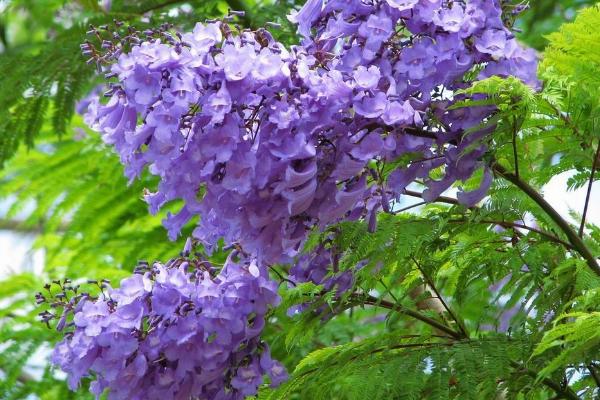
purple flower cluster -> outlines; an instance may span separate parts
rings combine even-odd
[[[352,270],[340,270],[339,264],[342,254],[338,251],[329,243],[321,243],[315,249],[299,256],[289,272],[289,280],[294,283],[312,282],[317,285],[322,285],[325,291],[330,291],[335,290],[338,295],[348,291],[352,286],[354,282]],[[361,263],[354,269],[359,269],[364,265]]]
[[[265,375],[276,385],[287,376],[282,366],[270,358],[268,347],[259,338],[268,308],[279,304],[275,284],[268,279],[267,264],[292,263],[289,282],[312,282],[340,294],[353,287],[353,271],[337,271],[337,253],[324,243],[305,256],[300,253],[310,232],[344,220],[368,219],[370,231],[375,229],[378,212],[390,212],[390,203],[400,197],[411,182],[423,182],[425,201],[432,201],[456,182],[467,180],[483,168],[481,188],[470,192],[459,191],[458,200],[471,206],[484,198],[493,178],[484,160],[491,128],[480,127],[496,111],[490,107],[452,108],[472,81],[495,75],[515,75],[531,86],[537,86],[535,52],[522,48],[504,23],[499,0],[448,1],[444,0],[310,0],[290,17],[303,38],[301,45],[286,48],[263,29],[237,31],[224,22],[199,23],[192,32],[172,36],[167,26],[148,33],[145,39],[135,38],[135,30],[129,30],[129,47],[103,40],[101,47],[111,49],[104,57],[88,42],[81,47],[98,62],[114,59],[106,74],[111,80],[108,102],[90,101],[85,121],[117,150],[131,180],[146,168],[160,179],[157,190],[144,195],[153,214],[170,201],[183,199],[183,207],[164,221],[172,239],[190,219],[200,217],[193,235],[210,252],[222,238],[227,245],[238,244],[249,254],[239,261],[233,254],[220,271],[187,257],[156,265],[123,281],[119,289],[110,290],[107,297],[64,303],[73,315],[73,329],[56,348],[52,361],[68,373],[70,386],[75,389],[83,376],[93,375],[92,392],[99,394],[109,387],[111,399],[236,399],[255,394]],[[59,323],[61,329],[66,326],[66,312]]]
[[[108,388],[108,398],[116,400],[169,399],[243,399],[256,393],[265,375],[269,376],[272,385],[277,385],[288,377],[283,365],[271,359],[269,348],[260,338],[267,311],[278,304],[277,284],[270,280],[266,269],[254,260],[237,259],[233,252],[219,272],[207,262],[185,257],[175,259],[166,264],[142,265],[142,270],[121,282],[119,289],[108,289],[99,299],[83,295],[79,300],[66,303],[61,330],[64,326],[64,316],[72,313],[72,329],[56,347],[52,356],[52,362],[68,374],[68,385],[75,390],[83,377],[95,377],[89,388],[98,397]]]
[[[536,63],[534,52],[523,49],[503,23],[500,4],[495,1],[392,0],[365,2],[358,0],[311,0],[290,18],[297,23],[304,42],[287,50],[265,30],[233,32],[222,22],[200,24],[177,40],[146,40],[119,56],[108,74],[119,81],[112,84],[108,104],[92,103],[87,119],[119,153],[131,180],[146,167],[161,179],[157,191],[145,197],[154,213],[170,200],[183,199],[184,207],[164,221],[172,239],[193,216],[201,216],[194,236],[209,248],[223,237],[226,243],[238,243],[264,263],[291,262],[300,250],[310,229],[322,228],[343,219],[367,218],[375,221],[376,212],[389,209],[389,201],[401,196],[406,186],[417,179],[425,183],[424,199],[433,200],[458,180],[466,180],[486,164],[481,160],[486,152],[485,139],[491,130],[474,129],[495,111],[489,107],[450,109],[458,97],[454,93],[469,86],[467,75],[489,76],[514,74],[534,86]],[[488,171],[479,190],[458,196],[468,206],[484,197],[490,183]],[[381,173],[384,165],[391,165],[405,155],[411,155],[409,164],[388,174]]]
[[[355,280],[354,273],[367,263],[361,262],[352,269],[340,270],[340,260],[343,254],[335,248],[330,237],[325,240],[309,252],[306,252],[297,258],[289,271],[289,286],[294,286],[300,283],[310,282],[321,286],[323,291],[328,292],[333,292],[335,298],[340,298],[344,293],[348,293],[352,288]],[[287,310],[288,316],[292,316],[308,309],[312,304],[310,302],[294,305]],[[320,306],[313,311],[320,314],[325,320],[333,316],[330,307]]]

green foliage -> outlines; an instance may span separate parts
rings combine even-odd
[[[598,325],[600,322],[600,312],[573,312],[562,315],[556,320],[557,325],[547,332],[533,354],[540,355],[556,347],[560,347],[560,352],[540,373],[544,375],[548,374],[563,366],[568,363],[590,363],[594,361],[600,349],[600,334],[598,331]]]
[[[258,399],[506,399],[599,398],[600,390],[594,377],[600,357],[600,278],[592,271],[564,229],[522,186],[505,181],[498,172],[488,198],[480,207],[464,208],[451,198],[379,218],[376,231],[370,234],[364,221],[346,222],[325,232],[314,232],[307,247],[315,246],[324,236],[335,233],[334,247],[340,251],[339,270],[346,270],[367,263],[355,272],[353,288],[341,297],[312,284],[293,285],[284,280],[286,266],[274,266],[273,279],[281,279],[282,304],[272,313],[264,335],[276,359],[282,360],[292,373],[290,381],[278,389],[262,388]],[[196,21],[226,13],[228,7],[248,11],[242,23],[255,28],[270,20],[284,24],[278,36],[290,44],[295,38],[284,16],[302,1],[222,1],[192,2],[192,12],[166,13],[184,2],[164,0],[115,0],[110,14],[100,9],[96,1],[13,0],[0,20],[0,34],[5,50],[0,55],[0,163],[16,154],[0,173],[0,197],[12,203],[6,218],[15,218],[29,203],[36,206],[19,228],[40,232],[35,245],[46,252],[46,264],[42,275],[18,274],[0,282],[0,398],[81,399],[90,397],[85,390],[69,393],[61,376],[44,364],[39,378],[32,375],[32,360],[43,359],[58,336],[35,321],[34,295],[50,278],[107,278],[118,282],[139,259],[166,259],[176,254],[183,243],[168,241],[161,223],[165,213],[152,217],[140,197],[146,187],[155,187],[155,179],[147,174],[129,184],[123,176],[121,164],[93,133],[74,139],[75,128],[81,129],[81,118],[72,115],[75,102],[96,85],[96,79],[79,54],[79,43],[83,40],[84,20],[99,24],[117,17],[143,27],[141,15],[150,11],[150,24],[168,20],[189,29]],[[515,79],[491,78],[463,91],[467,98],[459,107],[493,104],[499,111],[486,124],[496,129],[484,160],[515,173],[520,181],[539,191],[556,173],[575,172],[568,184],[570,190],[588,186],[597,139],[599,43],[600,8],[592,7],[550,37],[541,68],[544,89],[537,94]],[[545,1],[534,2],[522,21],[523,39],[540,47],[546,41],[538,33],[552,31],[584,1]],[[595,257],[600,256],[600,227],[588,223],[582,243]],[[384,174],[415,161],[410,155],[385,169]],[[289,307],[302,305],[308,310],[295,316],[286,315]],[[24,24],[35,20],[39,24],[28,37]],[[567,224],[577,232],[581,216],[576,215]],[[461,184],[469,189],[478,185],[480,176]],[[393,209],[409,206],[407,194]],[[29,144],[29,151],[16,151],[20,141]],[[484,94],[485,100],[468,100],[473,94]],[[411,195],[418,197],[422,187],[415,186]],[[555,16],[556,7],[564,9],[566,15]]]
[[[169,242],[160,221],[165,214],[154,217],[148,214],[147,206],[140,197],[144,187],[153,185],[151,178],[145,177],[128,186],[118,159],[101,144],[97,135],[82,141],[66,140],[41,144],[38,149],[18,156],[0,179],[0,193],[16,195],[16,200],[8,212],[8,217],[12,217],[27,200],[35,199],[36,208],[23,223],[27,226],[41,226],[42,232],[39,241],[47,251],[46,270],[52,277],[75,274],[83,268],[89,276],[100,276],[108,269],[131,268],[138,258],[159,259],[171,256],[180,244]]]
[[[537,0],[528,2],[529,8],[518,20],[518,26],[523,32],[518,36],[529,45],[542,51],[548,42],[546,35],[555,31],[561,24],[574,18],[578,9],[597,3],[596,0]],[[523,1],[515,1],[512,3],[523,4]]]
[[[267,394],[265,399],[384,399],[466,399],[493,398],[497,393],[509,389],[503,382],[508,380],[512,372],[509,358],[523,356],[520,341],[503,338],[458,342],[447,342],[436,340],[425,341],[398,334],[385,334],[360,341],[314,351],[295,367],[293,379],[280,388]]]

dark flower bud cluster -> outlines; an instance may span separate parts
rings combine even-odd
[[[47,283],[44,287],[45,293],[39,292],[35,294],[35,301],[37,305],[41,305],[46,304],[50,310],[45,310],[39,313],[40,321],[44,323],[49,327],[51,322],[56,321],[56,329],[61,332],[67,327],[73,327],[72,323],[67,323],[68,317],[72,315],[77,305],[81,300],[90,296],[87,292],[79,292],[80,285],[73,285],[70,279],[54,280],[50,283]]]
[[[109,65],[116,61],[123,52],[129,51],[132,47],[140,44],[144,41],[155,40],[162,40],[176,47],[182,47],[181,38],[176,39],[169,32],[174,26],[169,23],[164,23],[155,28],[140,31],[124,22],[115,19],[112,24],[96,26],[90,25],[87,34],[91,38],[80,45],[81,50],[83,55],[89,57],[86,62],[89,64],[95,64],[99,72],[103,71],[105,66]],[[106,75],[106,79],[115,77],[110,73]]]
[[[66,279],[46,286],[47,294],[37,293],[36,302],[49,304],[51,310],[40,313],[41,320],[46,323],[56,320],[56,330],[64,332],[64,339],[56,346],[51,361],[68,374],[68,385],[75,390],[83,377],[93,377],[90,389],[97,397],[108,389],[108,399],[242,399],[257,392],[266,374],[274,386],[288,377],[284,367],[271,358],[268,346],[259,338],[270,309],[278,304],[277,284],[270,280],[264,266],[234,250],[222,267],[218,268],[202,258],[191,254],[189,248],[183,251],[181,256],[164,264],[140,262],[132,276],[121,281],[119,288],[112,288],[108,281],[88,281],[99,289],[99,297],[82,293]]]

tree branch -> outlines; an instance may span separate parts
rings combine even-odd
[[[600,267],[596,259],[579,236],[554,208],[544,199],[542,195],[538,192],[526,182],[522,180],[499,164],[495,163],[492,169],[501,176],[519,188],[544,210],[549,217],[554,221],[563,232],[573,247],[586,261],[591,270],[600,277]]]
[[[24,221],[7,219],[0,219],[0,230],[5,230],[17,232],[22,233],[26,233],[39,234],[44,232],[44,228],[40,225],[36,225],[28,224]],[[58,232],[64,232],[68,227],[64,225],[59,225],[56,230]]]
[[[152,11],[172,5],[179,3],[183,3],[185,1],[183,0],[166,0],[165,2],[158,4],[156,4],[141,10],[139,14],[144,14],[148,12]]]
[[[600,375],[596,369],[596,366],[593,364],[595,363],[590,363],[587,367],[590,372],[591,377],[593,378],[595,382],[597,387],[600,388]]]
[[[502,221],[482,220],[476,222],[494,224],[499,225],[504,227],[519,228],[534,232],[549,239],[550,240],[561,244],[570,250],[576,250],[576,248],[571,244],[550,233],[546,232],[542,230],[527,226],[526,225],[508,221]],[[457,199],[445,196],[441,196],[433,201],[453,205],[460,205]],[[404,193],[409,196],[418,198],[422,198],[422,193],[417,191],[405,190]],[[452,220],[448,222],[466,222],[465,218],[460,220]],[[472,207],[472,209],[476,209],[476,207]]]
[[[399,210],[393,211],[390,212],[390,214],[396,215],[414,208],[416,208],[420,206],[426,205],[428,203],[423,201],[403,208]]]
[[[465,337],[462,333],[456,331],[444,324],[436,320],[426,316],[416,311],[408,309],[400,305],[397,305],[387,301],[371,296],[367,296],[366,299],[362,300],[362,304],[366,304],[393,310],[421,321],[447,334],[451,337],[458,340],[464,339]]]
[[[460,205],[460,204],[457,199],[449,197],[443,196],[439,196],[438,198],[433,201],[434,202],[439,202],[454,205]],[[405,194],[412,197],[422,198],[422,192],[414,191],[406,189],[403,194]]]
[[[547,378],[540,379],[543,384],[555,391],[558,397],[570,400],[579,400],[579,396],[575,393],[569,387],[563,388],[558,384]],[[529,376],[535,379],[538,379],[538,372],[531,370],[515,361],[511,361],[511,365],[512,367],[525,373]]]
[[[513,117],[513,127],[512,144],[514,161],[515,169],[515,175],[520,178],[519,169],[518,157],[517,142],[517,137],[516,118]]]
[[[482,219],[484,220],[470,221],[474,223],[498,225],[507,228],[518,228],[527,230],[538,234],[545,237],[551,241],[558,243],[564,246],[570,250],[576,250],[571,244],[548,232],[522,224],[517,223],[508,221],[498,221],[494,220]],[[447,221],[453,223],[460,223],[468,221],[465,217],[464,219],[457,219]]]
[[[415,257],[411,255],[411,259],[415,264],[423,277],[428,286],[432,289],[437,298],[440,302],[444,308],[456,323],[465,338],[469,338],[469,335],[463,321],[456,315],[448,305],[437,289],[433,281],[423,269],[418,261]]]
[[[580,238],[583,236],[589,204],[591,197],[592,186],[593,186],[595,174],[598,165],[598,160],[600,157],[600,141],[599,141],[593,162],[592,164],[592,168],[589,181],[587,190],[585,203],[580,227],[578,233]]]

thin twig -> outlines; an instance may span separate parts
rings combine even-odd
[[[280,284],[284,282],[287,282],[291,284],[295,287],[297,286],[297,284],[289,279],[286,278],[282,276],[283,275],[272,266],[269,266],[269,269],[275,273],[281,280]]]
[[[391,211],[391,215],[392,214],[396,215],[414,208],[425,205],[428,203],[424,201],[399,209],[401,210]]]
[[[441,331],[446,333],[451,337],[458,340],[464,339],[463,334],[454,330],[446,325],[436,320],[426,316],[416,311],[408,309],[404,307],[369,295],[367,298],[362,300],[362,303],[396,311],[421,321]]]
[[[506,221],[500,221],[484,219],[484,220],[469,221],[473,223],[488,224],[498,225],[507,228],[515,228],[524,229],[538,234],[545,237],[550,240],[554,242],[558,243],[564,246],[570,250],[576,250],[571,244],[548,232],[522,224],[514,222]],[[466,218],[462,219],[456,219],[447,221],[450,223],[460,223],[467,222]]]
[[[439,202],[454,205],[460,205],[460,204],[457,199],[449,197],[444,196],[440,196],[433,201],[434,202]],[[409,196],[413,197],[422,198],[423,194],[422,192],[415,191],[409,190],[405,190],[403,193]]]
[[[567,113],[562,112],[557,106],[553,104],[549,101],[547,101],[547,103],[552,109],[555,113],[555,115],[559,117],[568,127],[572,129],[576,136],[582,138],[583,136],[579,130],[577,126]]]
[[[578,234],[579,234],[579,238],[583,236],[586,220],[589,205],[591,197],[591,193],[594,181],[595,173],[598,165],[598,160],[600,157],[600,141],[599,141],[593,162],[592,164],[592,168],[588,185],[585,203],[584,209],[583,211],[581,223]]]
[[[412,254],[410,257],[423,277],[428,286],[433,290],[437,298],[448,313],[451,317],[456,323],[463,335],[468,339],[469,335],[464,324],[452,310],[444,299],[441,294],[437,289],[436,285],[422,267],[416,258]]]
[[[590,374],[594,380],[598,388],[600,388],[600,375],[596,369],[596,366],[592,363],[590,363],[587,367],[590,372]]]
[[[379,281],[384,288],[385,288],[387,292],[394,301],[398,304],[399,302],[399,300],[388,287],[383,280],[384,279],[379,279]]]
[[[371,305],[397,311],[398,312],[410,316],[423,322],[435,328],[448,334],[453,338],[459,341],[464,341],[465,339],[460,332],[458,332],[447,326],[435,320],[416,312],[372,296],[368,296],[366,299],[362,299],[362,304]],[[541,382],[548,387],[555,391],[559,398],[562,398],[570,400],[579,400],[579,397],[568,387],[563,388],[558,384],[547,378],[542,378]],[[512,367],[524,372],[532,378],[537,379],[538,377],[538,373],[511,359],[510,363]]]
[[[514,118],[513,119],[513,132],[512,141],[513,153],[515,169],[515,175],[520,178],[519,169],[518,155],[517,144],[517,135],[516,122]]]
[[[542,230],[531,227],[525,225],[507,221],[497,221],[483,220],[477,222],[495,224],[506,227],[522,228],[539,234],[553,241],[561,244],[571,250],[576,250],[576,248],[571,244],[549,233]],[[457,199],[445,196],[441,196],[433,201],[443,203],[454,205],[458,205],[460,204]],[[405,194],[412,197],[422,198],[422,192],[415,191],[409,190],[405,190],[404,193]],[[467,220],[452,220],[448,222],[463,222]],[[472,209],[476,209],[476,207],[472,207]]]
[[[570,400],[579,400],[579,396],[575,393],[568,387],[564,388],[560,385],[547,378],[542,378],[541,382],[553,390],[554,390],[558,397]],[[511,361],[511,366],[516,369],[526,373],[526,374],[535,379],[538,379],[538,372],[531,370],[515,361]]]
[[[141,10],[140,14],[144,14],[148,12],[152,11],[172,5],[179,3],[183,3],[184,0],[167,0],[165,2],[153,5],[149,7],[145,8]]]

